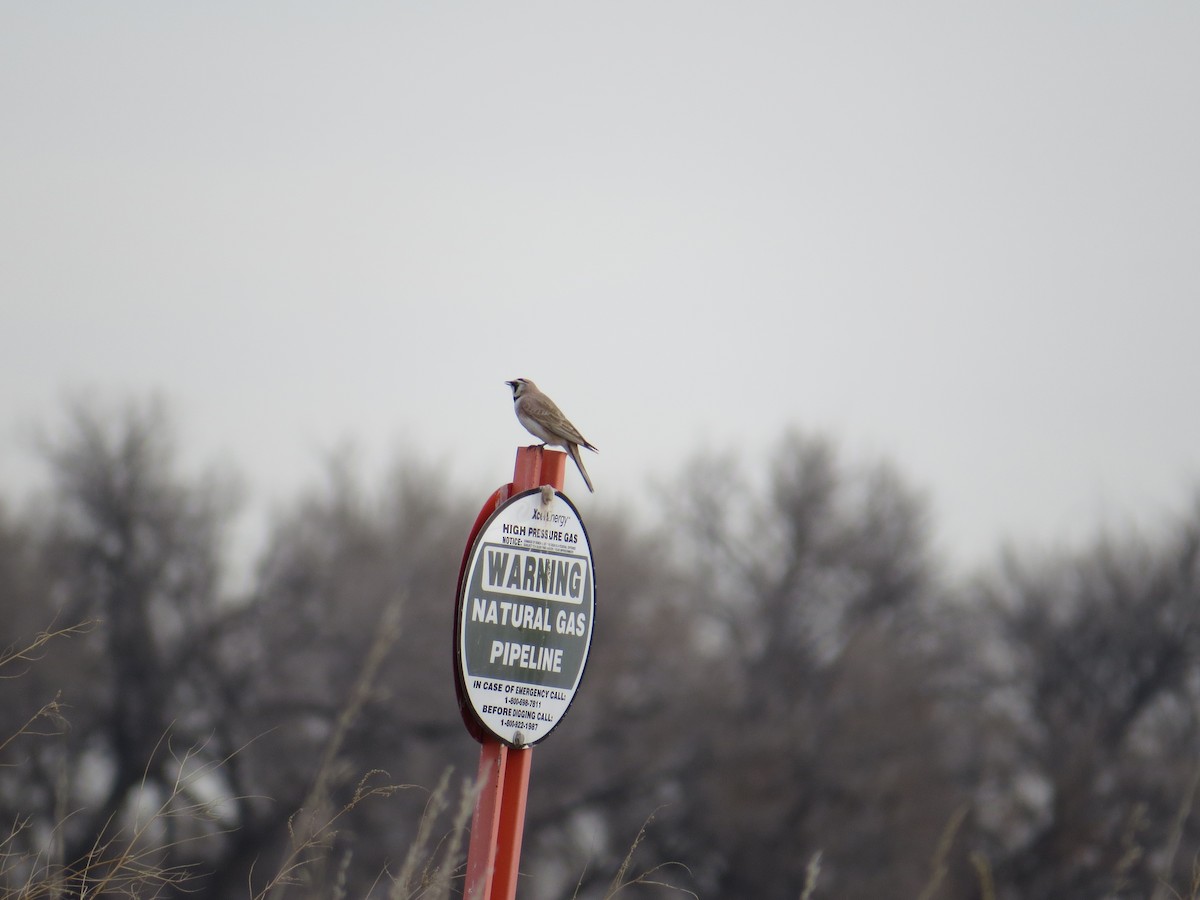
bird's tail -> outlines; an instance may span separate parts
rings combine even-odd
[[[594,489],[591,481],[582,462],[580,449],[578,445],[574,443],[568,443],[567,447],[569,452],[585,482],[589,492],[594,493]]]

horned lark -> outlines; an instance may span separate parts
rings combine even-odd
[[[538,388],[533,381],[523,378],[506,382],[512,389],[516,416],[522,425],[545,445],[562,447],[569,453],[579,470],[590,492],[595,492],[581,459],[580,446],[598,452],[563,414],[555,403]]]

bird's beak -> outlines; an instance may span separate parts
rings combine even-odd
[[[517,385],[515,381],[507,381],[504,383],[512,388],[513,388]]]

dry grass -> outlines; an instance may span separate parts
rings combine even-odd
[[[949,872],[949,859],[954,841],[970,809],[965,805],[954,811],[945,827],[941,836],[933,858],[929,880],[919,895],[918,900],[933,900]]]
[[[645,837],[647,830],[658,810],[649,815],[640,828],[621,863],[604,896],[604,900],[609,900],[627,888],[634,886],[650,886],[663,888],[697,898],[694,892],[662,880],[662,873],[672,868],[678,868],[690,873],[686,866],[679,862],[669,862],[657,864],[629,878],[634,856]],[[572,900],[577,900],[585,873],[582,873],[572,896]]]
[[[213,819],[207,803],[180,802],[189,796],[188,786],[220,763],[190,768],[190,753],[181,760],[177,770],[179,774],[167,798],[147,814],[135,813],[128,824],[120,825],[112,818],[98,833],[85,856],[79,860],[63,860],[61,833],[70,816],[63,815],[45,850],[32,854],[11,849],[20,835],[32,826],[28,818],[15,822],[0,846],[0,884],[9,885],[0,889],[0,897],[43,898],[109,896],[157,897],[169,887],[185,887],[195,875],[189,868],[166,862],[174,851],[201,837],[163,841],[162,836],[172,831],[163,824],[179,818]]]
[[[820,871],[820,863],[822,854],[819,849],[811,858],[806,867],[805,874],[805,883],[799,900],[812,900],[818,883]]]
[[[359,805],[369,799],[387,798],[402,790],[411,789],[416,786],[379,781],[387,775],[379,770],[369,771],[361,777],[349,801],[337,807],[331,799],[340,768],[339,761],[347,735],[369,699],[379,671],[388,653],[398,639],[401,603],[397,601],[384,608],[376,635],[325,748],[312,785],[301,806],[288,821],[290,845],[287,855],[263,888],[249,893],[253,900],[283,900],[291,887],[308,887],[325,882],[331,861],[329,852],[341,821]],[[343,878],[348,861],[343,859],[336,868]]]
[[[175,757],[176,780],[156,807],[109,819],[81,860],[63,860],[64,835],[73,811],[60,807],[52,833],[31,840],[36,827],[31,815],[0,825],[0,900],[62,900],[79,897],[121,896],[146,900],[188,891],[202,873],[171,862],[187,844],[223,833],[209,802],[194,800],[193,784],[229,762],[230,758],[199,764],[202,746]],[[399,639],[399,603],[386,608],[374,640],[326,745],[310,790],[288,823],[289,847],[262,889],[246,889],[249,900],[283,900],[293,893],[312,900],[346,900],[353,858],[352,850],[335,851],[335,838],[348,815],[365,802],[388,798],[417,786],[392,782],[382,770],[362,774],[346,802],[335,803],[332,796],[346,783],[343,750],[348,734],[369,700],[385,658]],[[429,794],[419,825],[398,869],[379,873],[367,896],[398,900],[450,900],[463,876],[467,832],[481,785],[467,778],[455,792],[452,770],[447,769]],[[1169,881],[1200,791],[1200,764],[1180,800],[1159,865],[1163,875],[1149,900],[1200,900],[1200,857],[1194,862],[1190,884],[1172,886]],[[668,880],[672,872],[692,873],[682,862],[663,862],[637,871],[634,860],[658,811],[646,817],[603,895],[606,900],[623,896],[629,888],[653,888],[694,898],[699,895]],[[82,635],[95,627],[94,621],[61,628],[52,626],[21,645],[0,652],[0,678],[18,678],[42,657],[50,642]],[[935,900],[945,889],[954,845],[970,810],[964,805],[949,818],[932,858],[929,877],[916,900]],[[12,735],[0,736],[0,753],[22,741],[57,736],[67,727],[57,694],[33,712]],[[1131,817],[1124,842],[1124,853],[1114,869],[1114,893],[1127,887],[1132,867],[1149,852],[1138,841],[1144,824],[1140,810]],[[967,853],[982,900],[995,900],[997,891],[990,862],[981,852]],[[808,862],[800,900],[817,900],[822,858],[820,850]],[[177,832],[170,823],[182,819],[206,821],[210,827],[181,840],[163,839]],[[154,755],[172,752],[165,735]],[[584,879],[582,875],[571,900],[577,900]],[[142,796],[151,795],[143,778]]]
[[[61,808],[52,834],[39,840],[41,851],[25,851],[35,827],[32,817],[18,818],[0,838],[0,900],[33,900],[110,896],[153,898],[189,890],[202,873],[167,862],[182,846],[223,833],[216,825],[191,838],[169,841],[172,820],[191,819],[216,823],[209,803],[191,801],[193,784],[229,762],[228,758],[197,766],[199,747],[176,759],[177,778],[164,799],[149,811],[134,809],[119,822],[116,814],[104,825],[81,860],[63,860],[63,832],[74,814]],[[356,807],[369,800],[387,798],[416,786],[389,782],[382,771],[369,771],[360,778],[349,800],[337,806],[330,800],[345,768],[340,761],[347,734],[366,704],[385,657],[399,637],[399,602],[386,608],[374,640],[322,756],[311,789],[288,823],[290,842],[287,854],[261,890],[247,889],[247,896],[256,900],[282,900],[293,890],[310,897],[344,899],[352,855],[348,850],[334,858],[333,847],[339,826]],[[389,900],[447,900],[462,863],[464,839],[479,787],[468,781],[463,787],[449,834],[435,841],[436,823],[447,809],[451,772],[447,769],[429,799],[416,836],[398,876],[381,875]],[[0,652],[0,667],[36,662],[51,641],[84,633],[94,628],[95,622],[62,628],[49,628],[24,644]],[[43,705],[15,733],[0,740],[0,751],[21,740],[62,734],[66,723],[57,697]],[[153,755],[170,751],[166,735]],[[24,671],[0,673],[0,677],[21,677]],[[148,796],[144,775],[141,796]],[[42,728],[42,721],[53,721],[53,727]]]
[[[393,879],[387,900],[447,900],[451,895],[452,884],[462,869],[460,861],[469,823],[483,784],[468,780],[464,782],[449,834],[435,847],[433,839],[433,826],[447,808],[450,773],[449,768],[443,775],[428,802],[415,840],[410,846],[399,874]]]
[[[1166,900],[1168,892],[1174,897],[1183,900],[1179,893],[1168,886],[1165,879],[1174,867],[1186,824],[1192,813],[1197,794],[1200,790],[1200,763],[1195,767],[1187,790],[1182,797],[1169,833],[1166,851],[1162,866],[1164,876],[1156,887],[1150,900]],[[1193,859],[1192,876],[1189,892],[1187,896],[1188,900],[1200,900],[1200,858]]]

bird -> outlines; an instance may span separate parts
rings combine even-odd
[[[505,382],[512,388],[515,414],[522,425],[532,434],[543,442],[543,446],[561,446],[567,451],[575,463],[589,491],[594,493],[594,488],[582,461],[579,446],[584,447],[594,452],[598,452],[596,447],[587,441],[573,424],[566,418],[557,405],[530,380],[524,377]]]

